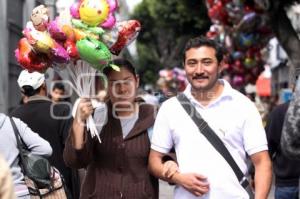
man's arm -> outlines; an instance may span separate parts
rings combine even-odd
[[[255,185],[255,199],[267,199],[270,189],[272,181],[272,166],[268,151],[262,151],[251,155],[251,159],[254,165],[255,169],[255,175],[254,179]]]
[[[186,189],[193,194],[197,196],[201,196],[206,193],[207,193],[209,189],[209,185],[206,180],[207,180],[207,178],[199,174],[193,173],[184,173],[177,172],[168,178],[166,176],[164,170],[163,158],[165,154],[156,151],[151,149],[149,157],[149,169],[152,174],[158,178],[168,182],[177,184],[182,186]]]

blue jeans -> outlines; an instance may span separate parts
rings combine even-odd
[[[298,185],[297,187],[277,187],[276,185],[275,190],[275,199],[299,199],[299,189]]]

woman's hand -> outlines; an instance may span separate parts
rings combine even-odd
[[[82,98],[78,104],[77,111],[76,109],[75,119],[79,122],[85,122],[88,117],[93,113],[93,108],[91,100],[87,98]]]
[[[166,161],[163,165],[163,176],[166,178],[171,179],[174,174],[179,171],[179,168],[176,162],[171,160]]]
[[[182,186],[191,193],[195,195],[196,196],[201,196],[205,194],[209,191],[209,184],[206,177],[202,175],[194,173],[175,173],[173,176],[173,178],[174,182]]]

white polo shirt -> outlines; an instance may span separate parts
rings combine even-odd
[[[174,199],[191,199],[195,198],[212,199],[249,199],[247,193],[239,183],[236,176],[231,168],[224,158],[219,154],[205,137],[200,133],[198,128],[180,104],[175,96],[162,104],[158,114],[154,125],[151,148],[156,151],[163,153],[167,153],[174,145],[175,147],[180,172],[185,173],[195,172],[206,176],[210,185],[210,191],[202,197],[197,197],[192,194],[180,186],[175,187]],[[232,88],[229,83],[224,80],[220,80],[224,85],[224,89],[221,95],[207,106],[203,107],[191,94],[191,86],[188,85],[184,93],[192,102],[197,110],[221,139],[243,172],[247,174],[248,169],[246,163],[247,158],[245,154],[251,155],[261,151],[268,150],[266,136],[260,116],[255,105],[248,98]]]

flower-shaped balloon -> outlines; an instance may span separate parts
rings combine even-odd
[[[80,5],[79,11],[80,17],[80,19],[85,23],[91,26],[97,26],[102,23],[106,20],[109,14],[109,6],[106,0],[83,0]]]
[[[107,2],[109,5],[109,13],[108,17],[101,25],[102,28],[109,29],[113,28],[113,26],[114,26],[116,22],[116,17],[115,19],[114,13],[118,7],[118,3],[117,0],[107,0]]]

